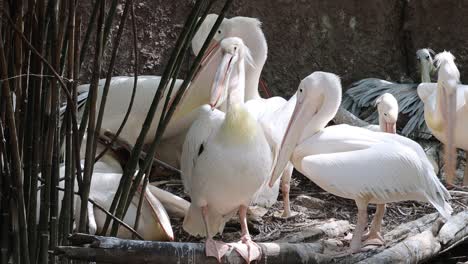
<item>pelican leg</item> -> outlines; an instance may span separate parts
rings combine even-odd
[[[357,222],[350,245],[349,249],[350,253],[356,253],[360,251],[361,250],[363,233],[366,228],[368,223],[367,216],[367,203],[363,203],[363,204],[357,202],[358,209]]]
[[[202,214],[206,230],[206,233],[207,239],[205,243],[205,252],[207,257],[211,256],[216,258],[217,259],[219,263],[221,263],[221,259],[226,253],[229,249],[229,245],[223,242],[214,240],[209,236],[208,227],[208,208],[207,206],[203,206],[202,208],[201,206],[202,212]]]
[[[364,240],[363,245],[365,246],[370,245],[383,246],[385,242],[381,234],[381,229],[383,217],[385,213],[385,208],[386,208],[385,204],[377,204],[377,209],[372,222],[371,224],[370,231],[366,234],[364,236]]]
[[[239,213],[241,228],[241,243],[234,243],[234,247],[237,252],[244,258],[247,263],[249,263],[253,260],[261,259],[261,248],[254,242],[252,240],[249,233],[247,222],[247,212],[248,206],[241,205],[239,209]]]
[[[281,182],[281,186],[283,202],[283,206],[284,210],[282,216],[282,217],[287,218],[291,216],[290,203],[290,199],[289,195],[290,189],[290,184],[292,173],[293,168],[291,164],[288,164],[284,170],[282,176]]]

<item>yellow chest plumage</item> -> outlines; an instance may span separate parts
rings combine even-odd
[[[439,119],[431,112],[427,112],[425,119],[427,124],[429,128],[435,131],[442,132],[443,128],[443,124],[441,119]]]
[[[245,108],[238,104],[232,104],[230,108],[226,115],[225,119],[220,129],[218,139],[226,144],[239,144],[248,142],[254,139],[256,135],[258,127],[257,126],[257,122],[250,114]]]

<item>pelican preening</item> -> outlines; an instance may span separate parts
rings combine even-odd
[[[291,160],[295,168],[317,184],[323,189],[338,196],[355,200],[358,208],[358,220],[350,246],[350,252],[356,252],[361,249],[363,233],[367,225],[367,207],[368,203],[382,204],[407,200],[417,200],[431,203],[443,217],[448,218],[453,211],[446,200],[451,196],[437,178],[432,167],[423,150],[417,143],[407,138],[393,134],[374,132],[366,129],[344,125],[340,125],[324,128],[336,113],[340,104],[341,92],[341,86],[339,78],[335,74],[316,72],[303,79],[300,85],[295,108],[282,143],[274,171],[271,176],[270,184],[277,180],[287,162]],[[373,244],[383,242],[380,233],[381,221],[383,217],[383,209],[376,213],[366,241]]]
[[[223,230],[225,222],[239,210],[242,233],[242,244],[236,243],[230,244],[249,262],[260,257],[260,248],[251,240],[248,229],[246,215],[253,196],[267,178],[273,164],[273,153],[261,127],[254,118],[243,105],[245,84],[245,63],[250,57],[248,49],[240,38],[229,38],[223,40],[220,44],[223,55],[221,63],[217,71],[211,94],[210,105],[202,105],[202,113],[189,130],[183,146],[181,161],[182,178],[186,192],[190,195],[192,201],[183,223],[184,230],[193,235],[206,236],[206,256],[213,256],[220,260],[230,245],[211,239],[215,234]],[[214,108],[222,104],[226,97],[226,114]]]
[[[370,125],[366,128],[376,132],[381,132],[396,133],[396,124],[398,117],[398,102],[392,94],[388,93],[384,93],[384,94],[377,98],[375,102],[379,118],[379,125]]]
[[[362,113],[362,109],[372,106],[376,99],[384,93],[391,93],[397,100],[400,108],[400,112],[409,116],[409,120],[402,129],[401,134],[405,136],[414,136],[422,138],[430,138],[431,134],[424,121],[424,105],[417,95],[417,89],[418,83],[396,83],[374,78],[367,78],[351,84],[350,88],[346,90],[343,100],[342,106],[358,116]],[[431,81],[430,77],[435,71],[431,54],[435,53],[430,49],[421,49],[416,52],[416,57],[420,66],[421,81],[422,83]],[[366,117],[366,121],[373,123],[377,122],[378,118],[377,112]]]
[[[435,59],[438,69],[438,78],[437,83],[424,83],[419,85],[417,90],[419,96],[424,104],[425,121],[434,136],[443,143],[447,145],[448,154],[446,158],[447,181],[450,185],[453,180],[455,166],[456,162],[455,147],[468,151],[468,134],[467,107],[466,100],[468,92],[468,85],[460,85],[460,74],[454,62],[455,58],[450,52],[445,51],[436,55]],[[468,179],[465,175],[465,184],[468,184]]]

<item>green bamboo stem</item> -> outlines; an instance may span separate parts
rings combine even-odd
[[[83,183],[80,189],[81,193],[81,202],[79,229],[80,232],[86,232],[87,224],[87,205],[86,201],[88,200],[89,196],[91,180],[94,162],[94,157],[93,146],[95,137],[91,136],[95,134],[96,122],[96,107],[98,84],[100,75],[101,67],[103,43],[103,30],[105,2],[104,0],[100,0],[100,7],[98,21],[97,23],[96,46],[94,61],[92,81],[90,87],[90,99],[88,128],[87,132],[89,136],[88,137],[86,143],[85,166],[84,170]]]
[[[129,104],[125,115],[115,135],[111,140],[105,147],[100,154],[97,155],[95,159],[96,162],[106,153],[119,136],[126,124],[130,114],[133,106],[136,93],[138,78],[138,50],[137,39],[136,18],[134,12],[134,6],[133,1],[131,6],[132,26],[133,41],[134,63],[134,80],[132,92]]]
[[[65,173],[65,189],[62,202],[61,221],[62,230],[61,235],[61,244],[68,244],[67,236],[71,233],[73,224],[73,211],[74,203],[73,205],[74,192],[73,185],[74,181],[73,172],[74,174],[73,165],[72,138],[71,120],[69,117],[72,113],[67,110],[64,124],[65,128]],[[69,33],[67,41],[68,47],[67,60],[68,64],[67,69],[67,75],[69,79],[74,79],[74,75],[76,67],[75,64],[75,41],[78,41],[75,38],[75,11],[76,9],[75,0],[69,0],[68,21],[68,31]],[[68,88],[71,93],[74,94],[74,84],[69,82]],[[64,258],[63,262],[67,264],[69,260]],[[77,98],[74,95],[75,103]]]
[[[89,45],[88,44],[91,35],[94,29],[94,26],[97,15],[98,10],[99,2],[98,0],[95,0],[89,20],[87,26],[87,30],[86,28],[85,34],[80,50],[79,62],[79,66],[80,68],[86,56]]]
[[[114,39],[113,43],[114,43],[112,51],[111,57],[108,68],[107,73],[106,79],[102,94],[100,103],[100,107],[98,116],[96,126],[94,137],[94,142],[96,142],[99,136],[103,119],[105,107],[106,105],[108,92],[109,90],[112,77],[113,70],[117,56],[117,51],[118,51],[122,35],[128,15],[130,8],[133,4],[133,0],[126,0],[124,9],[118,29],[117,34]],[[95,157],[96,149],[98,144],[93,144],[93,157]]]
[[[125,188],[120,188],[122,193],[116,193],[114,200],[111,206],[111,213],[116,203],[118,200],[118,206],[116,212],[116,216],[121,219],[124,217],[126,204],[129,197],[131,184],[131,178],[136,168],[139,158],[139,154],[142,148],[146,136],[153,120],[162,94],[164,93],[167,83],[170,79],[170,74],[174,68],[174,64],[181,51],[184,41],[189,41],[186,39],[192,25],[196,21],[203,0],[198,0],[187,19],[181,34],[176,43],[175,48],[171,54],[169,62],[164,71],[154,98],[144,122],[140,134],[137,139],[135,146],[132,151],[129,162],[127,164],[119,184],[124,186]],[[114,222],[112,226],[111,235],[116,236],[118,229],[118,224]]]
[[[10,220],[11,218],[10,213],[11,215],[12,210],[10,207],[10,200],[12,200],[11,196],[10,187],[12,184],[10,178],[9,162],[8,162],[6,150],[6,140],[4,136],[4,128],[2,120],[0,118],[0,154],[1,156],[0,163],[2,163],[2,167],[0,172],[2,185],[1,184],[2,197],[0,197],[1,206],[0,209],[1,217],[0,221],[1,225],[0,242],[1,240],[0,253],[0,257],[1,263],[8,263],[9,253],[11,248],[10,246],[9,227],[13,225]],[[16,239],[15,240],[19,242],[19,232],[16,232],[15,235]],[[19,254],[16,254],[16,259],[19,259]],[[15,244],[15,245],[19,247],[19,243]]]
[[[171,118],[173,113],[183,94],[187,88],[191,80],[196,72],[198,68],[204,53],[208,47],[209,43],[213,37],[217,29],[221,23],[224,18],[224,15],[232,1],[233,0],[227,0],[218,18],[212,28],[207,38],[204,43],[200,52],[196,58],[187,77],[182,84],[177,93],[174,99],[173,103],[170,107],[164,119],[158,124],[158,128],[156,131],[155,139],[152,143],[148,151],[147,156],[143,163],[142,167],[135,178],[136,181],[141,180],[143,173],[150,165],[152,161],[152,157],[155,155],[157,146],[163,134],[165,129]],[[135,186],[132,185],[130,195],[134,194],[136,190]],[[127,202],[126,208],[127,210],[129,205]],[[194,24],[192,30],[196,27]],[[173,78],[177,78],[174,75]]]
[[[15,197],[17,201],[18,211],[18,222],[20,237],[20,241],[22,252],[22,263],[30,264],[28,250],[29,250],[28,241],[28,233],[24,199],[22,169],[19,151],[17,132],[10,91],[9,82],[4,82],[1,87],[2,91],[2,96],[6,106],[6,117],[8,128],[9,126],[10,152],[13,166],[12,167],[12,171],[14,178]],[[1,78],[4,79],[8,78],[6,57],[5,57],[2,31],[0,31],[0,60]]]

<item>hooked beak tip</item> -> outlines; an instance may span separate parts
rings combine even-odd
[[[214,104],[210,103],[211,110],[213,111],[216,107]]]

